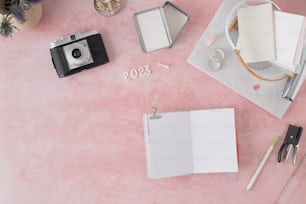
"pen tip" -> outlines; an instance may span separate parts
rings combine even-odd
[[[272,146],[274,147],[278,141],[279,140],[279,136],[275,136],[272,142]]]

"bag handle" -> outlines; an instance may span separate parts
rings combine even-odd
[[[245,4],[251,5],[263,3],[271,3],[274,9],[277,10],[281,11],[281,10],[277,5],[277,4],[270,0],[244,0],[235,5],[233,9],[230,12],[226,20],[225,32],[225,36],[228,42],[232,48],[235,55],[240,63],[248,73],[257,78],[261,80],[273,82],[274,81],[279,81],[287,78],[289,76],[285,74],[285,75],[278,78],[272,79],[263,77],[257,74],[245,63],[240,54],[240,52],[234,44],[230,37],[229,33],[231,29],[233,29],[236,25],[237,21],[237,17],[235,14],[238,8]]]
[[[253,71],[251,69],[244,61],[241,56],[239,50],[238,50],[234,48],[233,51],[241,65],[245,68],[245,70],[253,76],[257,78],[265,81],[269,81],[271,82],[275,81],[279,81],[287,78],[288,76],[289,75],[285,75],[275,79],[271,79],[265,78],[257,74]]]

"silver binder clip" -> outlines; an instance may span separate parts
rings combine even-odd
[[[301,87],[304,82],[306,75],[306,65],[305,63],[301,69],[300,73],[295,75],[295,76],[288,78],[284,88],[283,89],[281,95],[282,93],[282,97],[290,101],[293,101],[298,93]]]
[[[150,119],[160,119],[161,117],[159,114],[157,107],[152,107],[151,112],[152,110],[152,116],[151,114]]]

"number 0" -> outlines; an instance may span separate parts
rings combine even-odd
[[[134,79],[138,77],[138,73],[136,69],[132,69],[130,72],[132,78]]]

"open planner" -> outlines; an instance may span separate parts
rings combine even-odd
[[[175,112],[159,113],[155,111],[153,115],[149,114],[144,114],[144,129],[147,166],[147,173],[149,178],[154,179],[198,173],[211,173],[234,172],[238,172],[237,143],[234,112],[234,108],[225,108],[221,109],[196,110]]]

